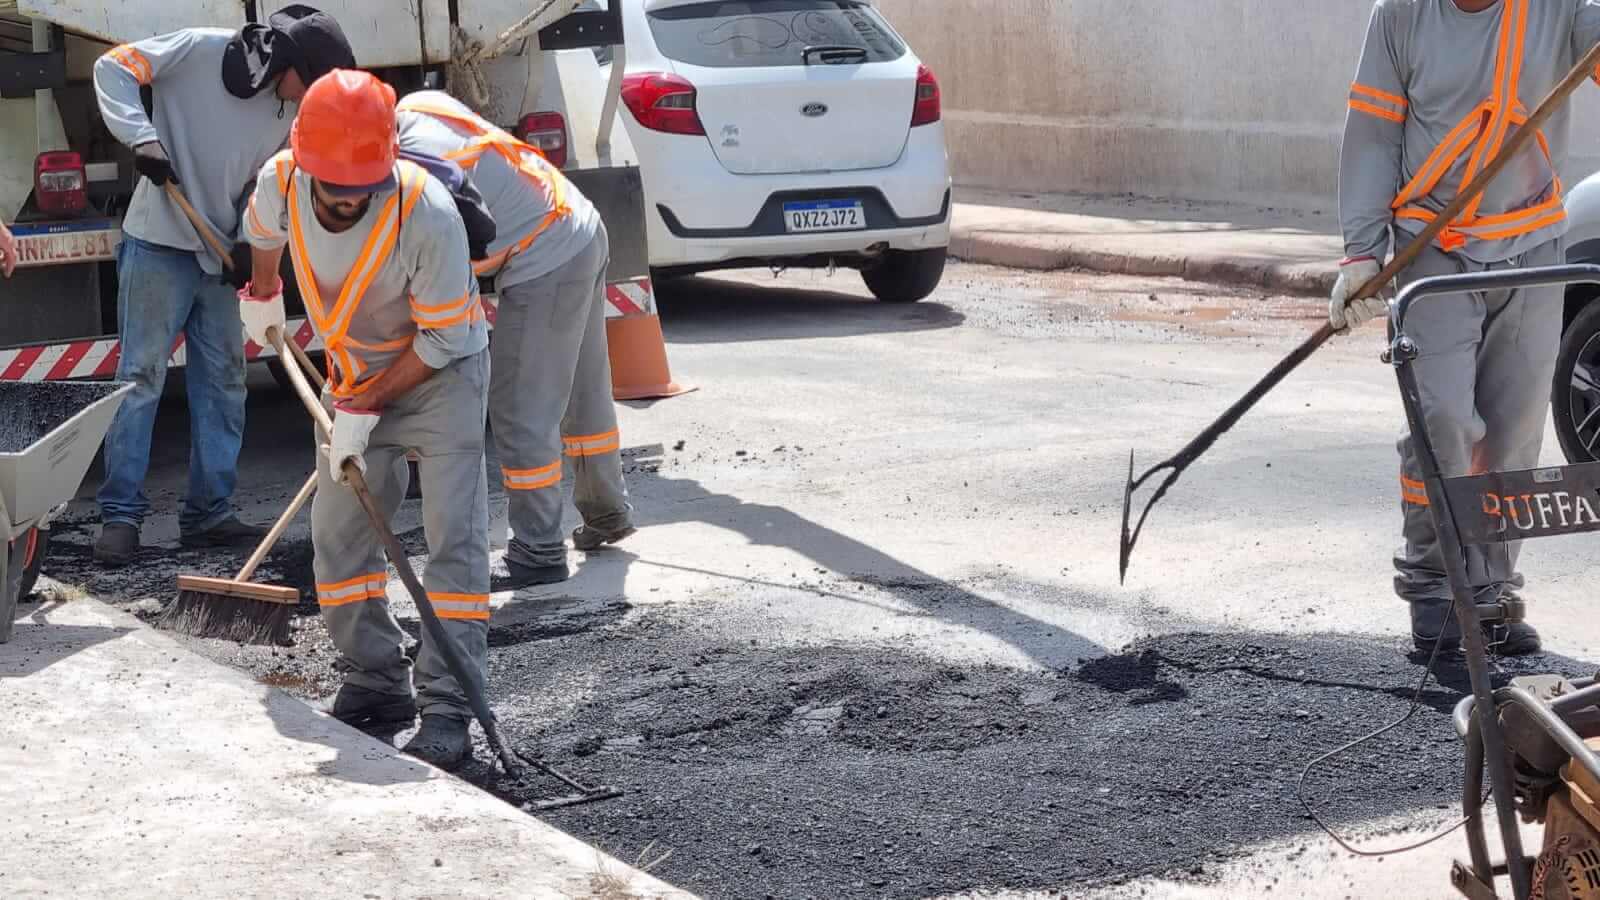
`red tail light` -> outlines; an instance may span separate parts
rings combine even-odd
[[[916,91],[911,126],[915,127],[939,121],[941,117],[941,94],[939,85],[934,75],[926,65],[919,65],[916,84]]]
[[[621,99],[642,126],[660,132],[688,135],[704,135],[705,131],[696,111],[696,90],[690,82],[676,75],[653,72],[629,74],[625,77],[621,91]]]
[[[81,212],[88,207],[85,168],[80,154],[68,151],[55,151],[39,154],[36,159],[34,183],[36,204],[40,212],[56,214]]]
[[[558,112],[540,112],[529,114],[523,117],[514,131],[517,138],[539,150],[551,164],[559,168],[565,167],[568,161],[568,134],[564,116]]]

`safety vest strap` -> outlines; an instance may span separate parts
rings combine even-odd
[[[545,194],[549,211],[533,229],[514,243],[472,266],[476,274],[482,275],[499,270],[513,257],[527,250],[535,240],[557,222],[571,214],[566,198],[566,178],[553,168],[538,149],[516,138],[478,116],[443,105],[417,99],[412,96],[399,101],[397,109],[430,116],[458,126],[474,136],[463,149],[444,154],[446,158],[469,170],[475,167],[485,152],[494,151],[527,180]]]
[[[1402,188],[1391,205],[1396,218],[1431,224],[1437,215],[1419,204],[1470,149],[1471,156],[1462,176],[1461,187],[1471,182],[1501,149],[1512,127],[1524,125],[1528,119],[1520,106],[1518,92],[1524,55],[1524,45],[1530,0],[1509,0],[1504,10],[1498,41],[1492,96],[1468,113],[1433,150],[1411,181]],[[1520,236],[1562,221],[1565,216],[1560,179],[1552,174],[1552,187],[1545,199],[1523,208],[1489,216],[1479,216],[1483,195],[1472,198],[1460,215],[1439,232],[1437,240],[1441,248],[1451,253],[1464,247],[1468,239],[1491,241]],[[1536,132],[1537,142],[1554,174],[1554,164],[1543,132]]]
[[[409,338],[376,345],[366,344],[349,337],[348,333],[355,314],[377,274],[391,255],[397,243],[402,224],[421,197],[427,172],[420,167],[402,160],[398,165],[400,188],[387,199],[345,280],[335,304],[330,309],[324,301],[310,260],[298,210],[298,184],[291,178],[288,197],[291,257],[307,310],[323,338],[328,360],[328,381],[335,395],[345,397],[361,393],[367,386],[357,384],[366,367],[351,351],[352,347],[365,350],[391,350],[409,344]]]

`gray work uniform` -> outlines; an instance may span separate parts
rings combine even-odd
[[[593,205],[554,167],[447,95],[433,91],[410,94],[398,104],[401,148],[453,159],[468,168],[496,223],[498,233],[478,271],[494,274],[500,300],[495,323],[489,413],[508,499],[509,559],[530,567],[564,563],[566,550],[561,527],[563,454],[572,471],[575,503],[586,525],[606,533],[630,527],[631,512],[624,482],[604,320],[604,294],[610,244]]]
[[[246,187],[266,161],[284,147],[297,109],[268,89],[246,100],[229,93],[222,80],[223,53],[235,32],[211,28],[192,28],[116,47],[99,58],[93,70],[102,118],[112,135],[130,148],[159,140],[179,178],[182,191],[214,233],[230,241],[237,237]],[[149,179],[139,179],[123,223],[124,232],[148,243],[195,252],[204,272],[220,275],[223,267],[178,207]],[[140,87],[153,86],[153,122],[141,106]]]
[[[1486,163],[1537,104],[1600,37],[1600,0],[1505,0],[1479,13],[1465,13],[1451,0],[1377,0],[1350,98],[1340,168],[1340,215],[1347,256],[1383,259],[1391,241],[1410,241]],[[1536,466],[1562,319],[1559,287],[1440,296],[1416,306],[1406,326],[1422,351],[1416,366],[1427,423],[1444,476]],[[1401,277],[1402,284],[1429,275],[1562,262],[1565,221],[1558,171],[1565,160],[1570,132],[1569,106],[1562,106],[1533,141]],[[1411,603],[1417,635],[1438,634],[1450,594],[1417,460],[1408,433],[1399,441],[1404,544],[1396,554],[1396,592]],[[1483,603],[1520,587],[1515,546],[1469,551],[1469,573]]]
[[[423,515],[429,558],[422,580],[443,626],[482,678],[486,678],[486,638],[490,615],[487,494],[483,442],[489,372],[486,323],[471,268],[465,230],[449,191],[414,164],[399,163],[399,189],[376,194],[364,219],[345,233],[329,233],[316,219],[309,175],[295,168],[287,151],[264,167],[246,217],[246,233],[253,247],[272,249],[287,244],[312,322],[327,345],[332,366],[325,401],[360,395],[408,346],[436,373],[382,411],[365,454],[368,482],[380,507],[391,517],[406,495],[406,452],[415,451],[424,487]],[[446,671],[440,654],[425,630],[414,673],[403,651],[405,636],[387,607],[384,551],[354,493],[333,481],[323,464],[311,515],[318,601],[349,683],[383,692],[409,693],[414,680],[423,713],[471,718],[462,688]]]

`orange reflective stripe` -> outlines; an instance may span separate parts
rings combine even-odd
[[[1402,123],[1406,120],[1404,114],[1379,107],[1359,100],[1352,99],[1347,102],[1350,108],[1379,118],[1398,123]]]
[[[1402,499],[1407,502],[1422,506],[1430,506],[1426,491],[1425,483],[1410,478],[1401,473],[1400,479]]]
[[[470,291],[458,297],[439,305],[426,305],[420,304],[413,298],[411,304],[412,311],[427,315],[435,315],[458,312],[474,299],[472,292]]]
[[[357,576],[340,582],[330,583],[318,583],[316,586],[319,604],[323,606],[338,606],[386,596],[387,575],[383,572],[375,572]]]
[[[133,76],[140,85],[149,85],[153,79],[152,70],[147,58],[131,44],[124,44],[110,49],[107,53]]]
[[[1389,93],[1354,82],[1351,86],[1351,91],[1381,102],[1389,104],[1404,110],[1409,105],[1403,97]]]
[[[1482,128],[1482,119],[1486,105],[1481,105],[1466,116],[1431,153],[1411,182],[1403,188],[1393,204],[1395,208],[1405,205],[1413,199],[1430,193],[1475,137],[1473,127]]]
[[[507,490],[536,490],[560,484],[562,477],[562,461],[558,458],[554,463],[537,468],[516,470],[502,467],[503,485]]]
[[[1478,143],[1462,181],[1463,186],[1475,178],[1481,167],[1497,153],[1505,138],[1517,101],[1517,89],[1520,78],[1528,0],[1511,0],[1510,7],[1502,21],[1499,53],[1497,57],[1495,93],[1491,98],[1493,109],[1486,138]],[[1483,198],[1481,193],[1469,202],[1458,221],[1468,223],[1475,218]]]
[[[450,593],[429,591],[428,597],[440,619],[488,620],[491,615],[489,594]]]
[[[620,450],[620,429],[613,429],[609,431],[597,434],[580,436],[567,436],[563,438],[566,455],[576,457],[586,457],[600,455]]]
[[[413,316],[413,321],[421,328],[432,330],[441,330],[465,323],[475,323],[483,316],[482,309],[478,304],[474,303],[458,314],[443,319],[420,319]]]

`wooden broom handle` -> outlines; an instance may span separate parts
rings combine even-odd
[[[232,271],[234,266],[230,251],[222,245],[221,241],[201,218],[176,183],[169,180],[164,185],[165,193],[182,211],[202,239],[219,258],[226,269]]]
[[[318,473],[313,471],[301,488],[235,577],[234,581],[249,581],[257,568],[313,493],[317,485]]]

